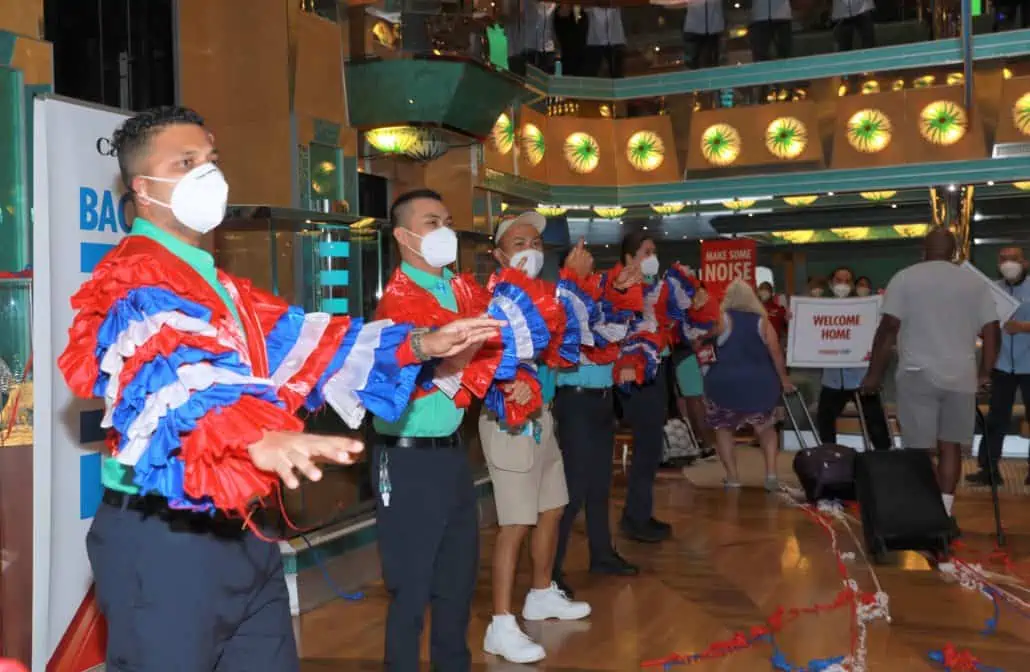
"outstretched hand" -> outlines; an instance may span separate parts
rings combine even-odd
[[[365,447],[361,441],[344,437],[307,434],[292,432],[267,431],[261,440],[249,446],[248,451],[255,466],[260,470],[278,475],[289,489],[296,489],[300,484],[298,474],[312,481],[320,481],[323,471],[317,466],[317,462],[331,462],[339,464],[352,464]]]
[[[489,318],[481,317],[460,319],[450,323],[439,329],[425,334],[422,338],[421,346],[424,353],[431,358],[447,358],[470,349],[477,348],[491,338],[497,335],[504,322]]]
[[[635,261],[623,268],[615,279],[613,285],[616,290],[623,291],[643,281],[643,275],[640,269],[638,262]]]
[[[582,278],[589,276],[593,270],[594,261],[592,256],[585,246],[585,239],[581,238],[567,257],[564,264],[564,268]]]

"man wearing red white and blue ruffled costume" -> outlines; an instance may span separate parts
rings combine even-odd
[[[391,207],[390,220],[401,263],[389,281],[377,309],[378,316],[432,330],[458,317],[474,318],[485,313],[501,322],[500,335],[460,358],[425,367],[417,382],[411,405],[397,421],[376,418],[372,474],[377,497],[377,530],[384,582],[391,595],[386,631],[385,664],[388,670],[418,670],[420,641],[426,605],[431,607],[432,623],[430,651],[433,667],[443,670],[468,670],[470,666],[467,631],[478,566],[478,518],[477,499],[467,452],[459,432],[465,411],[473,399],[484,397],[496,382],[506,386],[525,379],[519,365],[549,344],[549,323],[535,307],[532,296],[518,283],[503,279],[488,291],[467,274],[456,275],[446,268],[457,260],[458,243],[449,211],[437,192],[419,190],[400,195]],[[511,405],[511,418],[521,412]]]
[[[199,115],[185,108],[159,108],[128,119],[113,137],[123,181],[133,195],[138,216],[128,237],[104,258],[71,301],[76,313],[59,367],[76,396],[104,399],[109,452],[103,459],[103,499],[86,538],[99,608],[107,620],[107,669],[155,672],[194,670],[299,670],[279,547],[260,536],[255,506],[281,486],[298,487],[299,476],[319,480],[319,461],[350,463],[363,446],[350,438],[306,436],[296,411],[329,404],[354,428],[367,411],[394,420],[403,412],[424,360],[458,354],[493,336],[501,323],[489,320],[456,321],[433,335],[417,332],[409,325],[307,314],[215,268],[212,256],[199,247],[203,236],[224,218],[229,188],[216,165],[217,153]]]
[[[659,542],[671,536],[671,527],[653,516],[653,487],[664,449],[664,430],[669,404],[665,361],[676,339],[677,325],[681,324],[690,305],[693,287],[688,276],[676,268],[664,276],[659,275],[659,263],[653,238],[645,230],[635,230],[624,236],[621,251],[622,264],[638,266],[644,278],[642,309],[634,318],[615,365],[615,375],[623,417],[631,425],[633,436],[633,457],[628,477],[626,501],[621,520],[621,528],[628,537],[641,542]]]

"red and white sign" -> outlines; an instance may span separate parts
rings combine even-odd
[[[716,306],[720,304],[727,288],[733,281],[739,278],[754,286],[756,271],[756,244],[754,240],[743,239],[702,240],[701,249],[701,279],[704,283],[709,295],[709,301]]]
[[[792,299],[792,318],[789,325],[787,364],[792,367],[807,368],[861,367],[868,366],[873,340],[878,323],[881,309],[881,296],[842,299],[803,297],[798,296]]]

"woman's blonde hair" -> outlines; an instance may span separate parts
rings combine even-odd
[[[728,287],[721,305],[723,311],[735,310],[752,313],[765,317],[766,312],[759,298],[750,284],[739,278],[731,283]]]

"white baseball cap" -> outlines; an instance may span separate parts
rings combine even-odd
[[[500,221],[495,230],[493,237],[494,245],[498,244],[500,240],[508,229],[517,224],[527,223],[532,225],[538,233],[542,234],[546,227],[546,218],[534,211],[527,211],[515,217],[505,217]]]

